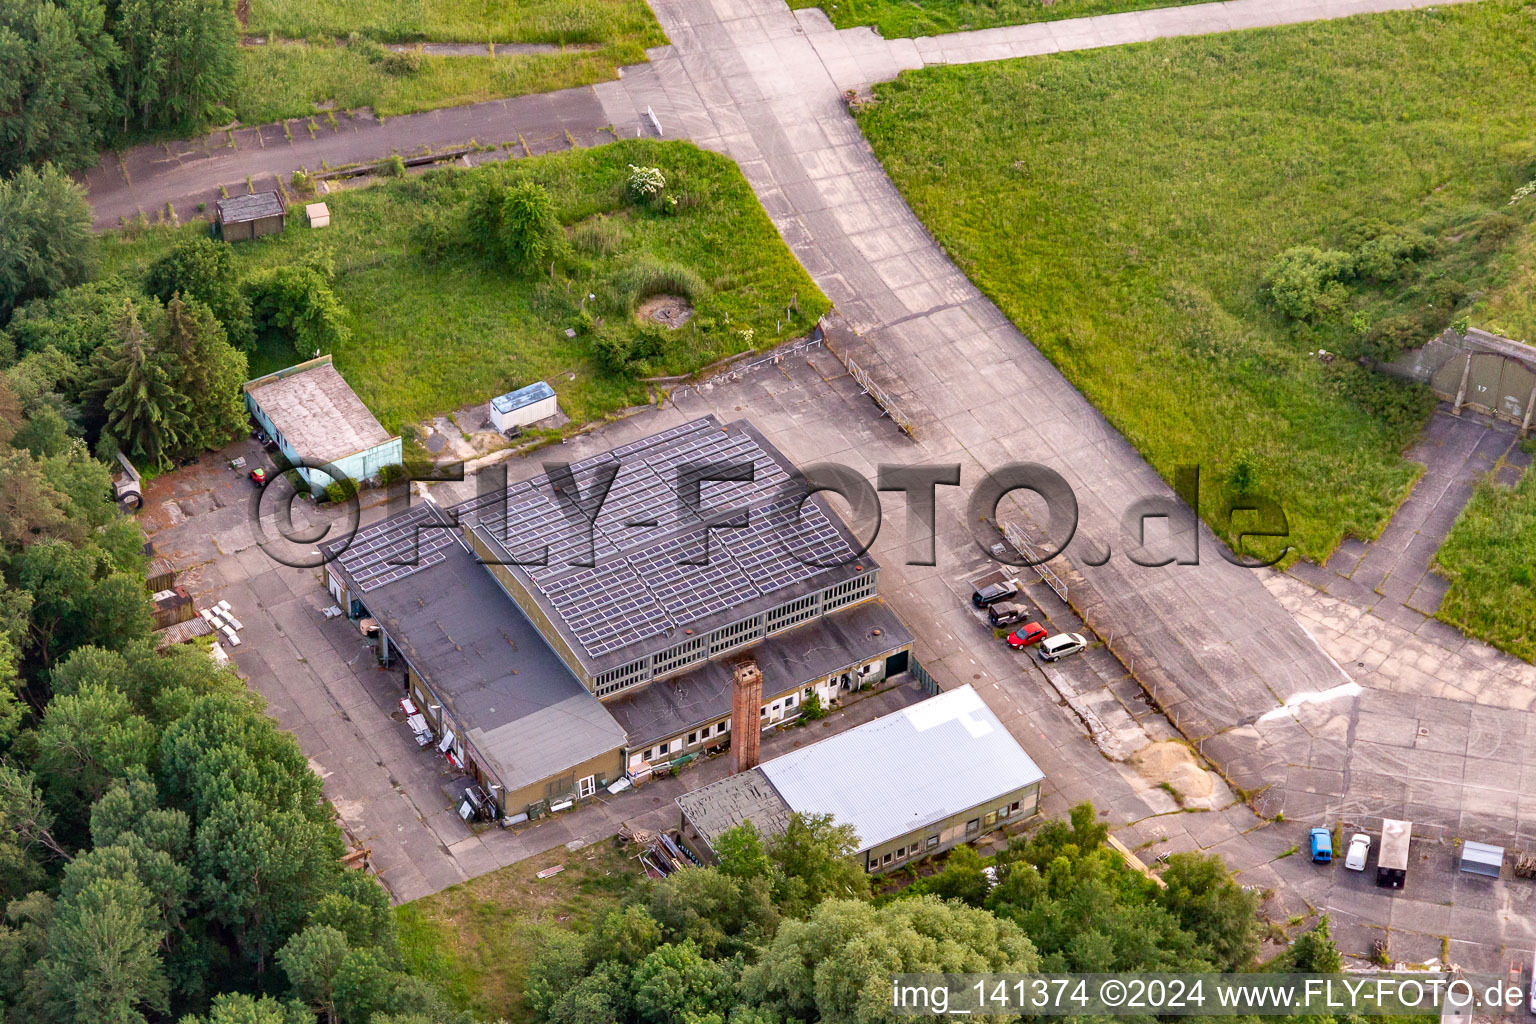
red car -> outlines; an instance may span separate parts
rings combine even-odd
[[[1039,642],[1047,636],[1048,632],[1043,626],[1036,622],[1029,622],[1020,627],[1012,633],[1008,635],[1006,639],[1009,646],[1016,649],[1023,649]]]
[[[257,486],[263,486],[266,482],[266,471],[262,468],[256,468],[250,471],[249,476],[252,483]]]

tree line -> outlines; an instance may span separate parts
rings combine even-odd
[[[0,96],[0,176],[47,162],[71,171],[94,165],[102,147],[156,133],[194,130],[212,120],[230,119],[221,105],[232,93],[238,71],[238,33],[233,7],[225,0],[0,0]]]
[[[525,997],[537,1020],[549,1024],[859,1024],[903,1020],[892,1011],[890,977],[895,973],[1200,972],[1253,969],[1261,940],[1258,897],[1235,883],[1218,857],[1193,854],[1171,856],[1160,887],[1105,846],[1108,830],[1086,803],[1011,844],[987,866],[972,848],[951,851],[942,870],[894,894],[871,897],[869,878],[851,857],[859,845],[851,830],[819,815],[793,815],[785,833],[765,839],[750,823],[727,832],[717,844],[718,866],[680,871],[641,891],[586,932],[549,930],[528,968]],[[1270,968],[1335,973],[1341,966],[1323,919]]]
[[[30,355],[0,372],[0,1019],[13,1022],[56,1021],[65,1024],[298,1024],[322,1018],[333,1024],[468,1024],[432,988],[404,970],[388,896],[371,875],[342,868],[343,840],[320,783],[294,739],[263,713],[263,701],[198,645],[157,650],[151,630],[143,534],[110,500],[110,470],[91,454],[72,422],[72,398],[51,388],[51,371]],[[195,383],[210,344],[231,349],[207,304],[175,295],[168,301],[101,288],[68,297],[72,314],[26,320],[25,331],[51,332],[50,365],[101,366],[129,361],[128,378],[177,363]],[[121,326],[122,343],[81,352],[99,316]],[[178,416],[196,417],[177,397]],[[109,422],[119,406],[105,397]]]

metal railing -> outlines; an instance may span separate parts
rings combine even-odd
[[[1040,577],[1064,601],[1068,600],[1068,585],[1047,565],[1040,561],[1038,552],[1022,528],[1010,520],[1003,520],[1000,524],[1005,538],[1019,553],[1034,563],[1032,567]]]
[[[869,375],[851,356],[845,357],[839,354],[838,358],[842,361],[850,374],[861,387],[864,393],[873,398],[884,414],[889,416],[909,437],[915,438],[915,423],[900,408],[892,397],[872,379]]]
[[[697,389],[709,385],[728,383],[764,367],[779,364],[787,357],[808,353],[823,346],[823,339],[818,331],[817,334],[791,343],[776,349],[765,356],[749,362],[735,364],[729,368],[709,377],[691,383],[685,386]]]

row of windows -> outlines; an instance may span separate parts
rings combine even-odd
[[[650,762],[723,735],[730,730],[730,719],[725,719],[710,726],[688,733],[685,741],[681,742],[666,741],[643,751],[642,756],[645,761]]]
[[[720,627],[710,636],[709,653],[712,657],[764,636],[764,615],[759,615],[752,618]]]
[[[809,620],[827,612],[847,606],[874,595],[876,588],[876,574],[871,572],[822,591],[796,599],[750,619],[725,625],[706,635],[691,637],[654,655],[641,658],[598,675],[593,679],[593,692],[600,697],[605,697],[624,689],[664,675]]]
[[[875,591],[875,574],[869,573],[862,576],[846,581],[828,589],[823,592],[823,611],[830,612],[873,595]]]
[[[940,835],[936,833],[920,841],[883,854],[878,860],[871,860],[870,868],[887,866],[936,849],[940,843]],[[971,819],[965,823],[965,831],[968,836],[978,833],[983,823],[989,827],[997,822],[1021,811],[1021,801],[1016,801],[986,813],[982,818]]]
[[[821,595],[819,592],[792,601],[771,610],[766,617],[766,633],[772,634],[817,617],[821,612]]]

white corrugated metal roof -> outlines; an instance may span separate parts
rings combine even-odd
[[[760,767],[787,804],[796,812],[831,814],[836,821],[854,826],[862,849],[866,849],[1043,779],[1043,773],[968,684],[764,763]]]

